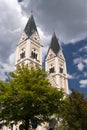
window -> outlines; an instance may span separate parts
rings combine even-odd
[[[20,59],[21,59],[25,57],[25,50],[26,49],[22,48],[20,54]]]
[[[54,73],[54,65],[51,64],[50,68],[49,69],[49,73]]]
[[[38,53],[36,49],[34,49],[36,48],[32,49],[31,56],[33,59],[37,59]]]
[[[59,72],[62,73],[63,73],[63,66],[60,66]]]

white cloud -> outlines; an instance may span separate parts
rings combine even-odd
[[[84,67],[84,64],[82,63],[78,63],[77,67],[79,71],[83,71]]]
[[[14,51],[9,57],[8,59],[8,63],[0,62],[0,80],[5,80],[7,78],[7,74],[15,69],[15,65],[14,67],[15,63],[15,55],[16,55]]]
[[[84,68],[87,67],[87,58],[83,57],[81,57],[73,59],[73,62],[77,67],[79,71],[83,71]]]
[[[15,48],[16,44],[17,44],[18,38],[21,32],[22,28],[23,28],[27,18],[24,16],[23,16],[22,12],[21,7],[16,0],[3,0],[5,1],[0,1],[0,58],[2,62],[7,62],[7,60],[9,56],[12,52],[13,48]]]
[[[50,41],[51,37],[51,35],[46,35],[43,30],[39,27],[37,27],[40,37],[41,41],[43,45],[43,47],[45,43],[45,47]]]
[[[68,75],[68,79],[72,80],[73,79],[78,79],[79,77],[76,73],[70,74],[68,72],[67,77]]]
[[[7,78],[7,74],[15,69],[14,68],[14,67],[8,64],[6,64],[2,62],[0,62],[0,65],[3,65],[3,68],[0,68],[0,80],[5,80]]]
[[[87,64],[87,58],[83,58],[83,63]]]
[[[84,77],[87,77],[87,72],[82,73],[84,74]]]
[[[68,74],[67,73],[68,79],[74,79],[76,77],[72,76],[74,75]]]
[[[87,79],[83,80],[81,80],[79,81],[81,89],[82,88],[83,88],[87,87]]]
[[[79,49],[79,52],[87,52],[87,45]]]
[[[74,1],[68,0],[65,1],[63,0],[44,0],[43,1],[37,0],[36,4],[34,0],[29,0],[29,3],[28,0],[24,0],[22,7],[23,11],[25,11],[28,15],[30,10],[33,10],[36,16],[38,22],[41,28],[43,28],[44,32],[51,34],[53,31],[54,30],[56,31],[59,37],[59,39],[66,43],[72,41],[70,42],[74,42],[82,39],[86,37],[87,37],[87,1],[79,0],[72,0]],[[25,6],[26,4],[26,8]]]
[[[16,49],[9,57],[9,62],[11,66],[14,66],[15,65],[16,55]]]
[[[0,80],[5,80],[7,78],[3,70],[1,68],[0,70]]]
[[[73,63],[76,64],[81,63],[83,59],[81,58],[83,57],[81,57],[73,59]]]
[[[18,41],[18,39],[23,28],[27,21],[27,17],[22,14],[22,10],[21,7],[17,1],[18,0],[1,0],[0,3],[0,67],[1,65],[0,70],[0,79],[5,79],[6,77],[6,72],[9,72],[13,70],[14,69],[15,57],[15,52],[12,51],[16,50],[16,46]]]
[[[46,35],[40,27],[39,27],[37,28],[39,33],[42,44],[43,47],[42,52],[43,50],[42,54],[43,52],[42,56],[43,54],[43,59],[46,54],[49,46],[50,45],[51,35]]]

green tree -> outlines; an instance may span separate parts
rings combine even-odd
[[[87,130],[87,99],[83,97],[85,96],[84,95],[78,91],[74,90],[71,91],[73,92],[69,95],[68,100],[67,104],[66,102],[65,116],[65,120],[66,120],[69,127],[69,130]]]
[[[28,130],[29,127],[31,122],[36,119],[37,121],[38,119],[38,123],[45,121],[47,121],[51,115],[55,114],[59,111],[60,112],[62,102],[63,102],[64,93],[62,90],[58,90],[58,88],[52,87],[50,84],[48,79],[47,78],[47,73],[43,70],[40,68],[35,69],[33,68],[29,69],[28,66],[24,66],[24,65],[22,66],[18,66],[15,72],[10,73],[11,77],[11,79],[9,79],[5,82],[1,81],[0,84],[0,120],[13,121],[22,121],[22,122],[24,125],[26,130]]]

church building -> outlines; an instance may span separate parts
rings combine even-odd
[[[33,15],[34,14],[31,14],[28,21],[22,34],[20,38],[17,46],[16,55],[16,61],[15,66],[18,66],[16,65],[24,63],[27,64],[30,68],[33,64],[33,66],[37,66],[42,67],[42,46],[40,38],[38,32]],[[68,85],[67,74],[66,65],[66,61],[63,54],[62,49],[59,44],[59,42],[56,36],[55,32],[54,31],[50,44],[49,43],[49,48],[48,50],[44,62],[45,60],[45,71],[49,72],[48,73],[48,78],[51,84],[56,87],[59,88],[63,88],[66,93],[68,93]]]
[[[38,67],[36,66],[42,67],[42,46],[40,38],[38,32],[33,15],[31,14],[23,32],[21,36],[17,45],[16,54],[16,59],[15,66],[20,65],[23,63],[28,65],[30,68],[31,66]],[[59,44],[59,42],[56,36],[55,31],[52,36],[50,44],[49,43],[49,48],[45,57],[45,61],[44,59],[45,65],[45,71],[47,71],[48,75],[47,77],[49,80],[52,86],[59,88],[63,88],[64,92],[68,94],[68,81],[67,76],[66,61],[63,54],[62,49]],[[42,124],[42,126],[38,126],[37,130],[46,130],[46,128],[47,124]],[[20,123],[16,124],[18,125],[13,124],[13,130],[19,130],[19,127]],[[11,130],[11,126],[3,126],[3,130]]]

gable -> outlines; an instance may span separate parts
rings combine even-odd
[[[60,59],[65,60],[62,50],[61,49],[57,55]]]
[[[38,32],[36,32],[29,38],[35,42],[35,43],[40,45],[41,43],[41,42]]]
[[[46,59],[48,60],[54,58],[56,56],[54,52],[53,53],[52,49],[49,49]]]
[[[18,44],[20,44],[26,41],[28,37],[27,36],[25,33],[26,32],[23,32],[19,40]]]

